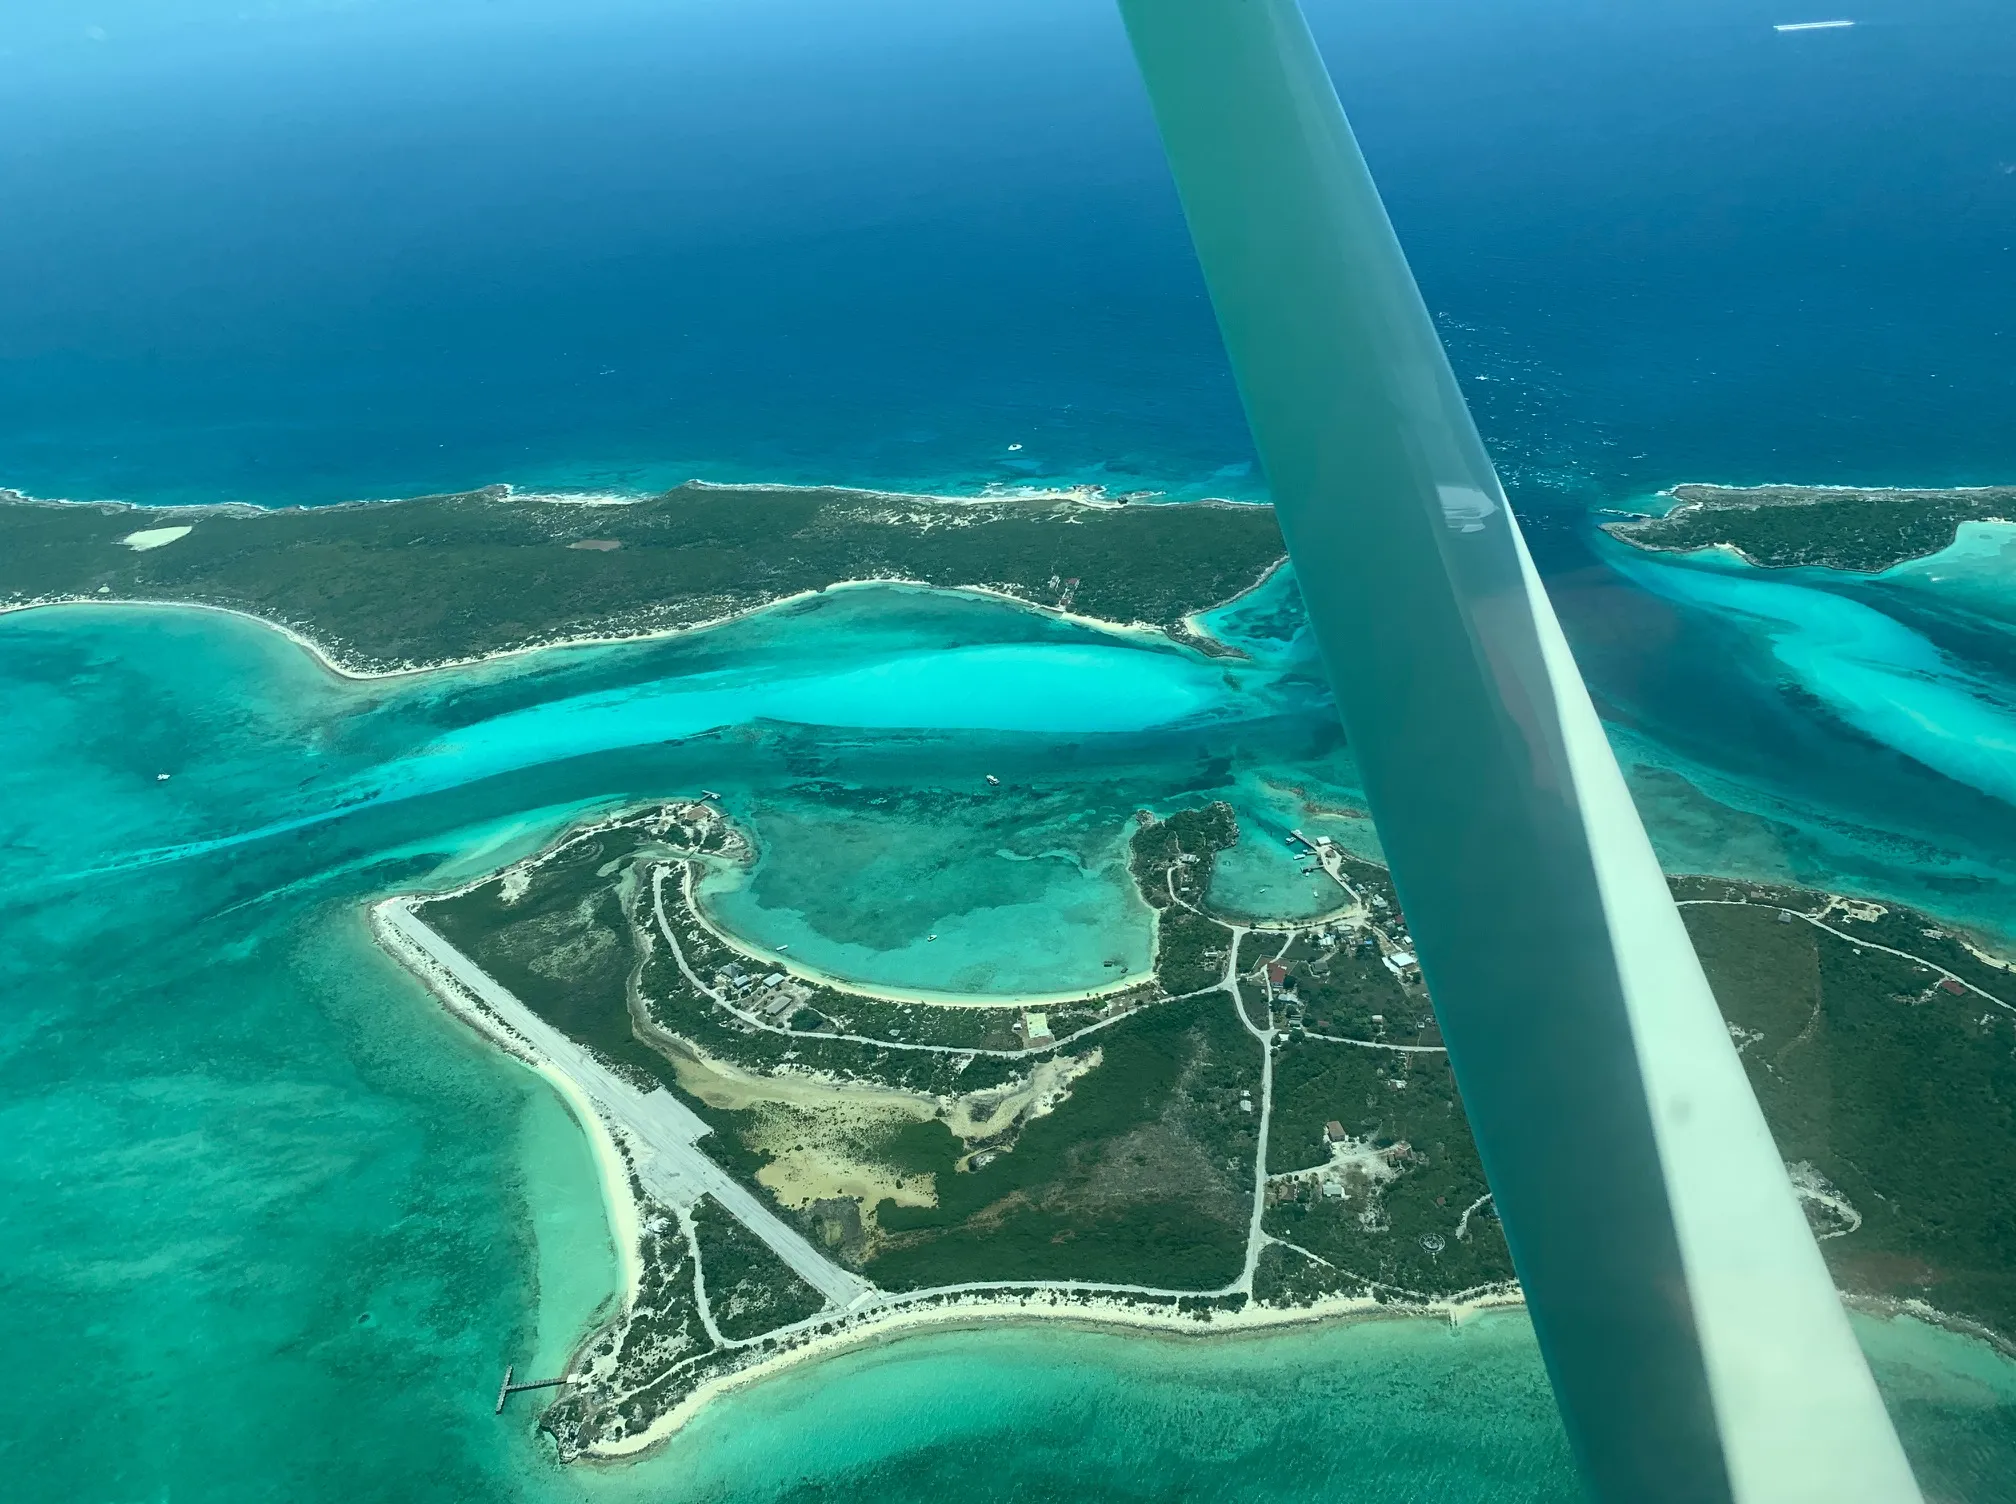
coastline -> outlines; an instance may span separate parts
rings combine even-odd
[[[1624,504],[1591,509],[1586,515],[1596,532],[1637,551],[1679,557],[1716,555],[1764,572],[1811,568],[1869,578],[1938,557],[1959,543],[1962,529],[1973,523],[2016,524],[2016,485],[1998,484],[1950,487],[1869,486],[1768,482],[1737,486],[1713,482],[1683,481],[1627,498]],[[1936,544],[1887,551],[1883,563],[1849,563],[1827,558],[1766,561],[1726,538],[1693,543],[1672,542],[1645,535],[1645,529],[1718,514],[1753,514],[1859,500],[1901,506],[1946,504],[1979,505],[2008,499],[2007,516],[1954,517],[1952,534]]]
[[[2016,483],[1994,483],[1963,486],[1861,485],[1791,481],[1765,481],[1734,485],[1716,481],[1678,480],[1648,491],[1635,492],[1621,504],[1591,507],[1592,514],[1620,514],[1629,517],[1665,515],[1627,509],[1631,503],[1641,501],[1666,501],[1671,511],[1682,505],[1739,508],[1766,505],[1799,505],[1788,501],[1686,502],[1677,494],[1684,490],[1711,490],[1737,497],[1792,491],[1839,496],[1878,494],[1960,496],[2016,491]]]
[[[2008,491],[2016,488],[2009,483],[1994,483],[1960,486],[1876,485],[1856,485],[1841,483],[1816,483],[1796,481],[1765,481],[1734,485],[1723,482],[1683,480],[1670,483],[1649,494],[1661,496],[1669,495],[1684,487],[1695,487],[1735,493],[1788,490],[1853,494],[1866,494],[1878,492],[1906,494],[1941,494],[1964,495],[1975,493]]]
[[[716,1398],[797,1366],[855,1348],[932,1330],[1020,1321],[1055,1321],[1166,1338],[1226,1337],[1318,1322],[1427,1317],[1457,1323],[1483,1310],[1519,1305],[1517,1287],[1487,1284],[1437,1299],[1375,1285],[1381,1294],[1330,1295],[1302,1304],[1223,1310],[1209,1292],[1087,1285],[1063,1279],[1054,1283],[984,1282],[935,1286],[911,1291],[866,1290],[867,1298],[698,1358],[692,1389],[635,1435],[585,1448],[578,1460],[613,1464],[628,1461],[665,1443]],[[622,1252],[622,1311],[633,1311],[642,1291],[641,1212],[620,1126],[612,1128],[570,1070],[479,998],[473,997],[394,921],[412,908],[411,895],[381,898],[367,910],[375,938],[386,953],[409,970],[455,1016],[558,1088],[570,1111],[590,1133],[612,1240]]]
[[[714,628],[832,591],[880,586],[950,591],[994,599],[1103,633],[1218,656],[1244,656],[1216,639],[1197,619],[1241,600],[1286,562],[1285,550],[1250,584],[1169,624],[1114,620],[1032,600],[1008,590],[981,583],[942,585],[896,575],[871,575],[798,590],[687,623],[626,627],[618,616],[598,629],[547,636],[484,652],[394,664],[357,659],[317,636],[315,629],[240,606],[196,598],[172,599],[64,593],[0,602],[0,614],[63,605],[178,606],[221,612],[268,625],[308,652],[327,672],[344,681],[365,682],[480,666],[546,650],[647,642]],[[1133,506],[1269,511],[1271,502],[1209,497],[1157,503],[1160,492],[1131,492],[1114,498],[1099,484],[987,487],[975,494],[891,490],[836,484],[717,482],[690,477],[665,491],[637,492],[521,490],[510,483],[493,483],[458,491],[340,501],[310,505],[267,506],[241,501],[157,505],[114,499],[43,498],[0,485],[0,506],[123,512],[169,520],[374,510],[432,501],[475,499],[587,508],[620,508],[648,503],[674,491],[821,494],[863,503],[999,508],[1020,504],[1065,511],[1115,512]]]
[[[674,486],[639,492],[523,488],[511,482],[489,482],[458,490],[386,497],[354,497],[332,502],[267,504],[239,500],[181,503],[149,503],[120,498],[41,497],[0,484],[0,504],[128,510],[155,514],[254,515],[281,511],[386,506],[435,497],[491,495],[504,499],[566,505],[616,506],[637,504],[682,486],[715,491],[835,492],[876,500],[918,500],[957,504],[986,505],[1007,502],[1061,502],[1102,509],[1145,503],[1168,493],[1142,489],[1111,496],[1106,486],[1092,481],[1059,485],[986,485],[977,493],[922,491],[833,483],[749,481],[725,482],[689,477]],[[1169,504],[1267,508],[1273,503],[1228,497],[1206,496]]]
[[[1139,989],[1155,979],[1152,957],[1159,934],[1159,911],[1151,908],[1150,969],[1089,989],[1039,994],[1028,993],[998,994],[943,993],[921,988],[900,988],[843,977],[771,950],[723,928],[721,922],[703,908],[696,895],[689,893],[688,910],[718,943],[750,959],[814,985],[881,1002],[957,1008],[1013,1009],[1046,1008],[1093,1002]]]
[[[1475,1311],[1522,1305],[1516,1297],[1448,1305],[1405,1305],[1338,1296],[1300,1308],[1215,1313],[1210,1321],[1122,1301],[1080,1303],[1066,1298],[976,1298],[969,1302],[894,1304],[845,1328],[829,1331],[704,1381],[662,1419],[664,1435],[651,1430],[608,1451],[610,1461],[653,1449],[684,1428],[714,1397],[761,1382],[796,1365],[877,1342],[902,1340],[911,1335],[1007,1322],[1055,1323],[1181,1338],[1207,1338],[1309,1323],[1444,1316],[1456,1323]],[[472,1017],[447,992],[428,986],[446,1006],[557,1087],[570,1112],[588,1133],[622,1270],[624,1303],[634,1302],[638,1281],[638,1207],[629,1187],[622,1149],[571,1079],[487,1017]],[[188,605],[247,618],[291,638],[340,678],[363,681],[486,663],[554,647],[644,641],[734,621],[820,592],[806,591],[705,622],[631,635],[536,643],[449,663],[385,671],[351,672],[332,660],[318,643],[286,625],[246,611],[198,602],[126,601],[90,597],[0,607],[4,611],[60,604]],[[883,585],[987,595],[1116,634],[1139,629],[1145,637],[1179,641],[1162,628],[1120,625],[1047,607],[987,587],[938,587],[900,580],[867,580],[836,583],[828,590]],[[1910,1315],[2016,1354],[1993,1334],[1915,1301],[1881,1302],[1845,1297],[1851,1305],[1883,1315]],[[964,995],[883,994],[847,981],[846,988],[895,1001],[976,1006],[1035,1006],[1080,1000],[1079,993],[1028,999],[978,999]],[[1284,566],[1278,561],[1240,594],[1250,593]],[[765,957],[777,967],[818,978],[781,957]],[[427,985],[425,972],[400,955],[401,962]],[[747,945],[723,934],[723,941],[747,951]]]
[[[587,1138],[596,1164],[603,1206],[618,1259],[620,1309],[628,1310],[639,1296],[642,1274],[642,1217],[632,1186],[630,1164],[609,1128],[579,1084],[528,1041],[517,1036],[475,1004],[384,919],[387,909],[408,902],[404,894],[371,903],[367,912],[373,938],[382,951],[413,977],[453,1017],[460,1020],[496,1049],[551,1085]]]
[[[942,586],[889,576],[835,582],[819,589],[794,592],[738,610],[691,623],[626,632],[603,632],[539,640],[462,658],[448,658],[390,668],[368,668],[349,663],[299,627],[237,607],[196,600],[162,600],[105,596],[55,596],[0,603],[0,615],[70,606],[203,610],[232,616],[270,628],[306,652],[335,679],[360,684],[484,666],[546,651],[643,643],[712,630],[836,591],[871,588],[900,588],[984,597],[1110,635],[1218,656],[1235,654],[1201,628],[1192,628],[1200,641],[1218,649],[1217,653],[1178,638],[1159,625],[1141,622],[1116,622],[1034,602],[996,588],[979,585]],[[1219,610],[1256,588],[1250,585],[1235,596],[1206,610]]]
[[[583,1456],[589,1463],[627,1464],[663,1446],[709,1405],[729,1393],[768,1381],[798,1366],[835,1357],[852,1350],[930,1333],[1018,1323],[1053,1324],[1167,1340],[1196,1341],[1254,1335],[1274,1329],[1320,1323],[1350,1324],[1378,1320],[1441,1319],[1453,1326],[1491,1310],[1523,1308],[1523,1294],[1480,1292],[1465,1299],[1415,1305],[1382,1302],[1371,1297],[1326,1297],[1307,1306],[1214,1311],[1205,1320],[1167,1307],[1156,1308],[1109,1299],[1084,1300],[1062,1287],[1055,1291],[1031,1291],[1018,1297],[990,1296],[927,1305],[929,1292],[921,1292],[915,1301],[889,1306],[703,1381],[641,1433]]]
[[[1171,1312],[1111,1302],[1069,1303],[1053,1298],[986,1299],[921,1307],[893,1307],[705,1380],[639,1435],[582,1456],[588,1466],[629,1466],[666,1446],[710,1405],[733,1393],[773,1380],[801,1365],[824,1361],[864,1347],[898,1343],[915,1337],[1015,1324],[1050,1325],[1176,1342],[1234,1340],[1305,1325],[1351,1325],[1382,1321],[1440,1320],[1454,1328],[1485,1314],[1524,1309],[1523,1294],[1514,1289],[1421,1306],[1382,1302],[1366,1297],[1330,1297],[1307,1306],[1212,1313],[1208,1322]],[[2002,1358],[2016,1362],[2016,1346],[1992,1331],[1916,1300],[1888,1300],[1843,1293],[1842,1300],[1852,1310],[1876,1319],[1911,1318],[1958,1337],[1982,1343]]]
[[[900,1341],[923,1333],[1003,1324],[1057,1322],[1145,1337],[1184,1338],[1232,1337],[1315,1323],[1426,1318],[1458,1325],[1479,1313],[1524,1305],[1516,1285],[1482,1286],[1438,1298],[1376,1285],[1384,1295],[1331,1295],[1300,1305],[1258,1306],[1226,1311],[1204,1302],[1185,1310],[1182,1291],[1085,1287],[1066,1280],[1040,1286],[1001,1282],[874,1293],[850,1313],[832,1310],[693,1360],[692,1388],[635,1434],[582,1449],[577,1459],[591,1464],[624,1465],[666,1444],[718,1398],[812,1362],[877,1343]],[[433,985],[424,957],[413,957],[380,918],[404,898],[392,898],[371,907],[373,926],[385,948],[416,972],[453,1011],[560,1087],[572,1112],[601,1120],[590,1102],[538,1048],[449,988]],[[2016,1357],[2016,1348],[1976,1322],[1947,1314],[1921,1301],[1841,1293],[1849,1306],[1879,1318],[1907,1316],[1988,1346],[2005,1358]],[[605,1131],[593,1135],[612,1235],[625,1251],[636,1248],[640,1231],[619,1144]],[[638,1279],[626,1259],[625,1311],[637,1299]]]
[[[826,988],[881,1002],[927,1006],[997,1009],[1049,1008],[1098,1000],[1141,988],[1153,977],[1153,971],[1133,976],[1129,981],[1106,984],[1097,990],[1041,994],[936,994],[923,989],[901,990],[844,978],[772,952],[728,930],[696,904],[688,904],[694,917],[718,943],[765,965]],[[511,872],[535,869],[559,851],[559,841],[500,869],[484,873],[453,887],[425,893],[425,900],[457,897]],[[566,828],[564,840],[577,839],[621,822],[624,811],[633,807],[635,800],[617,806],[612,812]],[[1159,926],[1159,911],[1151,909],[1151,921]],[[1037,1057],[1051,1047],[1027,1053]],[[411,899],[417,895],[401,894],[398,899]]]

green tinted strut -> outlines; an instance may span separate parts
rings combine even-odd
[[[1502,491],[1302,16],[1292,0],[1120,0],[1259,452],[1572,1442],[1594,1494],[1608,1504],[1766,1504],[1917,1500],[1917,1490]],[[1421,89],[1438,87],[1425,58]]]

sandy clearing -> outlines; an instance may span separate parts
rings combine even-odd
[[[946,1115],[946,1123],[958,1137],[969,1142],[997,1137],[1021,1118],[1037,1118],[1047,1114],[1069,1095],[1072,1083],[1101,1064],[1103,1052],[1096,1047],[1081,1056],[1065,1057],[1050,1056],[1038,1062],[1027,1079],[954,1099]]]
[[[682,1039],[683,1049],[671,1057],[680,1087],[716,1109],[745,1110],[772,1104],[818,1110],[846,1106],[899,1114],[920,1122],[938,1115],[938,1099],[890,1088],[827,1080],[808,1074],[757,1075],[711,1055]]]
[[[822,1108],[768,1104],[758,1109],[756,1124],[749,1137],[752,1146],[771,1158],[755,1177],[788,1205],[805,1208],[815,1201],[844,1197],[858,1200],[866,1210],[885,1198],[907,1206],[935,1206],[935,1178],[928,1173],[905,1175],[892,1166],[874,1160],[870,1146],[915,1119],[912,1113],[850,1103]]]
[[[152,550],[174,542],[190,534],[193,530],[193,524],[135,531],[123,537],[120,542],[136,552]]]

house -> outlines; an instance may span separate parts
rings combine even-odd
[[[1046,1012],[1025,1011],[1016,1029],[1028,1049],[1055,1044],[1054,1035],[1048,1022]]]
[[[1347,1134],[1341,1123],[1336,1120],[1332,1120],[1325,1124],[1325,1140],[1330,1143],[1340,1143],[1346,1140]]]
[[[1272,988],[1281,989],[1287,982],[1287,973],[1285,967],[1278,962],[1269,962],[1266,971],[1267,981]]]
[[[1383,956],[1383,963],[1397,979],[1404,982],[1412,980],[1418,976],[1418,961],[1413,953],[1405,951],[1396,951]]]

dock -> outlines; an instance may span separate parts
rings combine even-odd
[[[517,1392],[561,1386],[572,1382],[571,1376],[567,1375],[549,1379],[514,1383],[515,1365],[508,1365],[496,1401],[495,1413],[501,1415],[509,1396]]]

